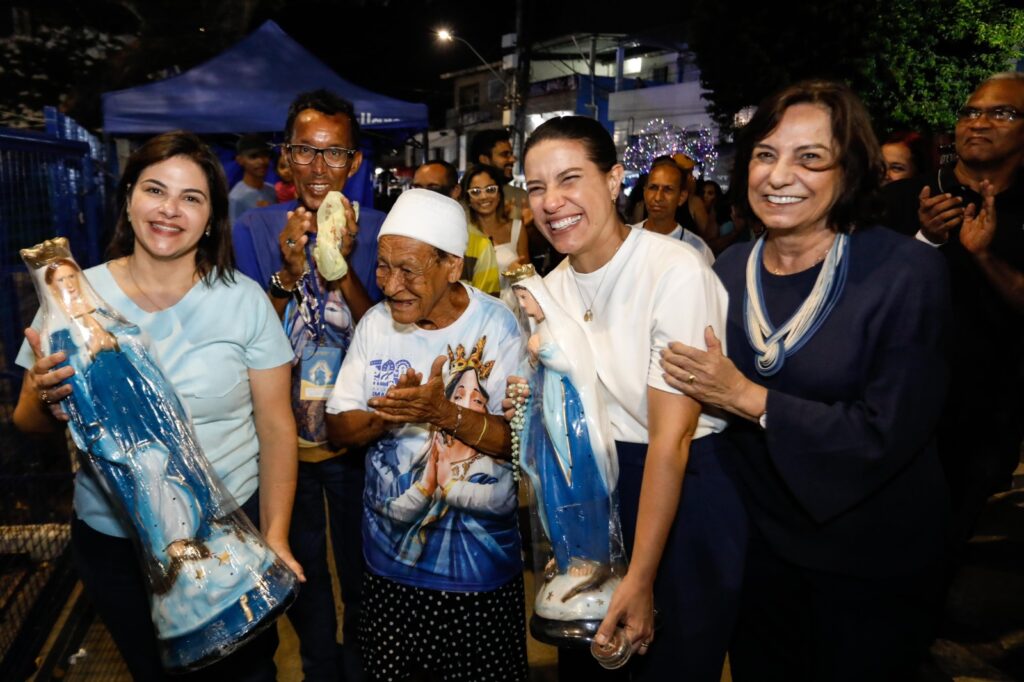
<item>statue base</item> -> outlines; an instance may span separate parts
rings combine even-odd
[[[298,594],[298,586],[294,574],[281,561],[275,561],[265,571],[255,587],[244,594],[210,621],[198,629],[183,635],[166,639],[160,641],[163,667],[170,673],[181,673],[193,671],[211,664],[231,653],[267,628],[275,625],[277,617],[289,607]]]
[[[557,647],[581,650],[589,650],[591,642],[599,629],[602,620],[583,620],[567,621],[550,619],[534,614],[530,620],[530,633],[537,641]]]

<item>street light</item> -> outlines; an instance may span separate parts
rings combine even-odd
[[[446,29],[443,28],[436,31],[436,36],[440,42],[451,42],[456,40],[467,46],[486,68],[488,68],[498,81],[501,82],[507,93],[508,86],[505,80],[484,58],[475,48],[470,42]]]

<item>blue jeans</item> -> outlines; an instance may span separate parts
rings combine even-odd
[[[303,567],[306,578],[298,597],[288,612],[288,616],[299,637],[303,670],[306,681],[323,680],[355,682],[363,678],[358,646],[358,629],[364,565],[361,542],[362,496],[364,479],[363,452],[352,452],[317,463],[300,462],[290,533],[290,543],[293,554]],[[343,624],[344,648],[339,648],[336,637],[337,620],[327,555],[327,530],[328,518],[332,548],[344,605]]]

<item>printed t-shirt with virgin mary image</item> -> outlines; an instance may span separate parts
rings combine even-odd
[[[389,430],[367,450],[362,545],[368,568],[377,575],[411,586],[436,590],[474,592],[499,588],[521,572],[520,538],[516,518],[518,496],[511,463],[478,452],[465,443],[422,424],[408,424]],[[515,315],[499,300],[466,286],[470,302],[460,317],[444,329],[430,330],[394,322],[384,302],[371,309],[359,323],[326,409],[331,414],[367,409],[370,397],[383,396],[406,370],[418,371],[426,381],[436,357],[446,356],[442,377],[447,398],[466,409],[500,415],[506,380],[518,368],[523,352],[523,339]],[[430,486],[432,471],[437,486]],[[459,431],[468,439],[478,437]]]

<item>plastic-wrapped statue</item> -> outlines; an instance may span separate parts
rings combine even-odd
[[[61,237],[20,252],[31,271],[41,305],[41,338],[45,354],[63,351],[76,371],[69,380],[74,390],[64,403],[75,444],[87,455],[83,460],[133,530],[152,593],[152,615],[161,645],[163,662],[171,672],[195,669],[219,659],[270,624],[295,598],[298,578],[276,557],[215,475],[196,440],[186,408],[149,353],[140,329],[106,306],[90,286]]]
[[[532,484],[536,516],[551,547],[550,559],[543,568],[544,580],[537,594],[531,632],[540,640],[561,645],[583,645],[596,631],[626,568],[615,496],[618,469],[615,445],[599,389],[596,367],[584,331],[558,305],[530,264],[507,273],[523,313],[530,318],[529,354],[536,369],[530,381],[531,400],[523,421],[520,442],[520,464]]]

